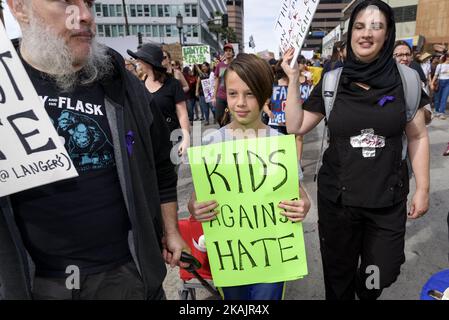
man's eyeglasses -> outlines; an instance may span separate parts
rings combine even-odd
[[[396,58],[409,58],[413,55],[409,53],[404,53],[402,54],[393,54],[393,57]]]

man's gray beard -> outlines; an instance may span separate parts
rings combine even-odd
[[[30,17],[30,26],[22,27],[22,32],[23,36],[21,46],[31,60],[32,64],[47,74],[49,78],[54,80],[61,91],[66,92],[73,91],[76,86],[81,85],[88,85],[103,78],[111,73],[113,67],[110,56],[107,53],[107,47],[100,44],[93,39],[87,60],[81,70],[76,71],[73,65],[77,62],[72,55],[69,48],[63,39],[54,34],[55,33],[36,17]]]

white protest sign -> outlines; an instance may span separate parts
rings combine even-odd
[[[283,54],[292,47],[296,50],[291,64],[292,68],[299,55],[305,39],[308,33],[309,28],[320,0],[283,0],[279,17],[276,22],[275,31],[280,40],[280,48]]]
[[[7,36],[3,26],[0,22],[0,154],[0,197],[49,183],[78,176],[77,172],[70,158],[52,124],[19,58]]]
[[[184,65],[188,65],[201,64],[205,62],[211,63],[210,47],[207,45],[203,45],[201,46],[190,46],[182,47],[182,52]]]
[[[207,79],[201,80],[201,82],[204,94],[206,104],[207,103],[211,103],[214,95],[214,83],[213,78],[211,78]]]
[[[314,50],[302,50],[301,53],[304,57],[305,58],[308,60],[312,60],[314,55]]]

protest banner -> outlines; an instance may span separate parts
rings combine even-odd
[[[2,24],[0,23],[0,152],[0,197],[42,185],[69,178],[76,177],[78,174],[70,158],[52,124],[19,58],[6,34]]]
[[[282,2],[280,14],[276,22],[275,31],[280,40],[280,48],[282,53],[283,53],[292,47],[296,50],[291,64],[292,68],[298,57],[306,37],[314,15],[319,4],[319,0],[283,0]]]
[[[269,119],[269,125],[280,126],[285,126],[285,108],[287,96],[287,86],[273,86],[273,92],[271,100],[271,111],[275,117]]]
[[[314,50],[301,50],[301,55],[305,57],[308,60],[312,60],[314,56],[315,52]]]
[[[261,283],[268,283],[298,279],[307,274],[307,266],[304,243],[302,224],[292,222],[280,214],[284,210],[278,207],[279,201],[299,199],[298,165],[294,135],[251,139],[243,139],[189,148],[188,153],[197,200],[201,202],[215,199],[218,204],[216,219],[203,223],[207,251],[213,279],[215,285],[221,287]]]
[[[208,45],[202,45],[200,46],[188,46],[182,47],[182,53],[184,65],[188,65],[201,64],[205,62],[211,63],[210,48]]]
[[[273,92],[271,100],[271,111],[274,117],[272,119],[270,116],[268,125],[272,126],[285,126],[285,108],[287,96],[288,88],[287,86],[278,85],[273,87]],[[309,97],[313,88],[312,84],[306,82],[306,83],[301,84],[299,89],[300,93],[301,103],[304,103]]]
[[[313,84],[314,83],[310,83],[306,82],[300,86],[300,94],[301,102],[304,103],[310,96],[314,87]]]
[[[207,103],[211,103],[214,95],[214,78],[209,78],[207,79],[201,80],[201,82],[204,94],[206,104]]]

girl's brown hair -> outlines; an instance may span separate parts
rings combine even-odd
[[[267,62],[253,54],[240,53],[231,63],[226,70],[224,77],[226,82],[227,75],[230,71],[234,71],[250,89],[255,96],[259,104],[261,110],[267,100],[271,98],[272,92],[272,88],[274,80],[274,76],[271,68]]]

